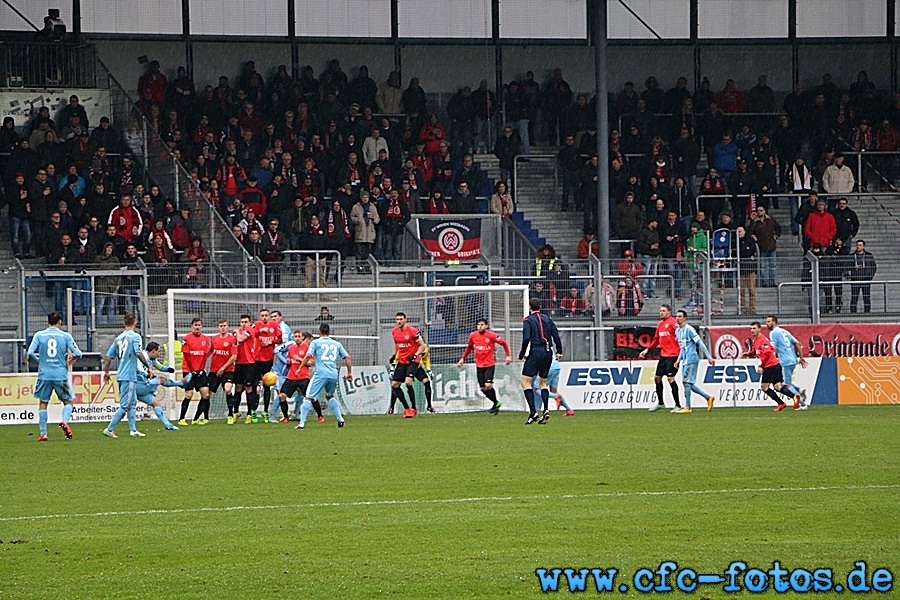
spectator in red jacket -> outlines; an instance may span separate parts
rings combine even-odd
[[[823,247],[830,246],[837,233],[836,222],[833,215],[826,211],[826,203],[824,199],[819,199],[816,204],[816,210],[810,214],[804,226],[803,232],[810,246],[817,244]]]
[[[145,92],[149,92],[150,99],[155,103],[161,106],[165,105],[168,83],[166,77],[160,72],[160,63],[156,60],[152,60],[148,66],[149,68],[147,73],[140,77],[138,84],[138,92],[141,97],[145,97]]]
[[[728,113],[743,113],[745,110],[745,103],[742,93],[736,89],[735,84],[733,79],[728,79],[724,88],[717,96],[716,102],[723,112]]]
[[[132,200],[131,196],[127,194],[122,194],[119,205],[110,212],[107,224],[116,226],[116,234],[121,237],[129,243],[139,238],[143,229],[143,219],[138,209],[132,206]]]
[[[255,175],[250,175],[247,181],[247,187],[240,191],[238,195],[243,205],[252,210],[257,215],[267,215],[267,197],[263,190],[259,189],[257,179]]]

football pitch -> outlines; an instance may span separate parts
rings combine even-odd
[[[837,597],[856,561],[865,561],[867,586],[879,567],[900,576],[900,416],[897,407],[813,406],[809,411],[773,414],[771,409],[722,409],[685,415],[631,411],[580,411],[570,419],[557,412],[546,426],[524,426],[524,413],[488,414],[349,417],[345,429],[336,429],[333,417],[298,432],[284,424],[226,425],[222,421],[166,433],[155,421],[139,423],[147,438],[130,438],[123,422],[118,441],[101,437],[102,423],[73,425],[75,438],[68,442],[57,427],[51,427],[49,443],[37,443],[37,426],[0,426],[2,487],[0,502],[0,598],[535,598],[543,596],[537,569],[576,569],[601,569],[597,576],[586,574],[586,596],[646,597],[646,585],[664,585],[661,574],[638,577],[641,568],[723,576],[724,583],[698,584],[690,595],[674,589],[674,595],[713,599],[758,596],[747,591],[726,591],[731,564],[736,586],[760,585],[749,569],[771,570],[776,560],[800,590],[815,570],[832,569],[832,590],[815,597]],[[598,593],[596,583],[615,569],[614,592]],[[570,583],[564,572],[557,580],[559,591],[567,596]],[[762,596],[777,596],[772,575]],[[675,587],[675,573],[664,580]]]

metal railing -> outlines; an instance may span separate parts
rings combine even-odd
[[[153,183],[159,186],[165,197],[173,199],[179,206],[187,206],[192,210],[189,225],[191,232],[200,235],[212,263],[216,263],[222,257],[230,257],[226,264],[215,268],[230,285],[241,287],[251,287],[265,284],[265,273],[261,261],[254,261],[234,236],[219,212],[205,197],[199,187],[199,183],[193,179],[183,165],[170,153],[166,144],[136,107],[133,99],[102,62],[97,60],[108,76],[112,119],[125,133],[126,145],[142,167],[145,187]],[[240,272],[233,267],[233,261],[241,262],[242,268]]]
[[[90,44],[71,42],[32,41],[28,42],[6,41],[0,43],[0,72],[4,78],[0,85],[12,88],[35,87],[42,88],[51,87],[84,88],[97,87],[97,56],[95,47]]]

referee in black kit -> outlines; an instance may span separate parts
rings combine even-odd
[[[550,419],[549,402],[549,391],[547,385],[547,377],[552,361],[552,349],[555,344],[557,359],[563,356],[563,348],[556,325],[548,316],[541,314],[541,301],[537,298],[531,298],[529,302],[530,314],[523,320],[523,334],[519,360],[525,359],[522,372],[522,385],[530,413],[525,425],[529,425],[537,421],[541,424],[546,424]],[[533,377],[538,374],[544,415],[539,416],[539,405],[532,388]],[[529,354],[525,360],[527,349]]]

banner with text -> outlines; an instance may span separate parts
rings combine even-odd
[[[655,334],[655,327],[639,326],[632,327],[614,327],[614,347],[613,351],[615,360],[619,361],[624,360],[636,360],[639,353],[651,343]],[[654,359],[660,357],[660,352],[659,348],[655,348],[648,352],[647,359]]]
[[[805,357],[887,356],[900,356],[900,324],[842,323],[824,323],[822,324],[782,324],[803,346]],[[753,346],[748,326],[742,327],[709,327],[710,340],[714,357],[728,359],[736,358]]]
[[[424,247],[431,252],[435,260],[474,260],[481,257],[481,219],[456,219],[454,220],[440,221],[416,220],[419,228],[419,236]]]
[[[18,89],[6,88],[0,92],[0,117],[13,117],[16,127],[24,127],[32,118],[38,114],[38,110],[43,107],[49,107],[51,118],[55,119],[59,111],[68,104],[71,95],[78,96],[80,105],[84,107],[91,127],[97,126],[101,117],[106,116],[112,118],[110,110],[110,92],[106,89]]]
[[[612,361],[597,363],[562,363],[559,389],[574,410],[629,409],[648,409],[657,403],[654,379],[656,368],[656,361]],[[702,359],[697,374],[697,384],[706,392],[716,397],[715,407],[775,407],[774,402],[762,392],[760,385],[761,375],[757,372],[758,360],[718,361],[713,367]],[[806,388],[812,404],[835,404],[837,396],[833,360],[827,359],[831,364],[830,369],[821,359],[810,359],[808,369],[796,368],[793,381],[801,388]],[[691,408],[706,408],[706,400],[693,393]],[[674,406],[669,386],[664,384],[665,403],[669,409]],[[680,399],[684,399],[680,373],[675,377],[680,389]]]

